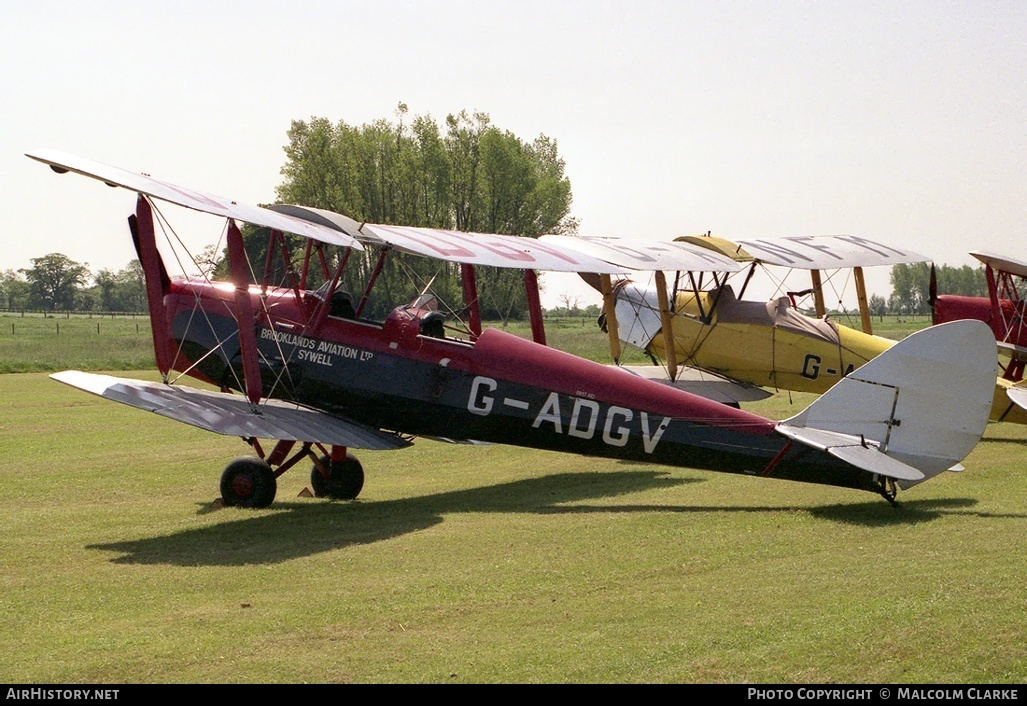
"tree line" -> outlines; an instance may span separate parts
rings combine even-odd
[[[118,271],[104,268],[92,274],[85,263],[79,263],[60,253],[51,253],[42,257],[31,259],[32,267],[16,270],[8,269],[0,273],[0,307],[11,310],[119,312],[144,312],[147,306],[142,268],[138,260],[131,260],[126,267]]]
[[[93,275],[86,264],[77,262],[60,253],[52,253],[39,258],[32,258],[32,268],[0,271],[0,308],[11,310],[39,310],[51,312],[79,311],[141,313],[146,311],[146,296],[142,269],[138,260],[132,260],[121,270],[102,269]],[[872,315],[925,315],[930,313],[930,265],[926,263],[894,265],[890,274],[893,291],[888,298],[875,294],[870,297],[869,305]],[[983,267],[936,265],[937,293],[985,297],[988,293]],[[558,316],[590,316],[599,314],[597,303],[582,306],[578,297],[563,295],[559,305],[548,312]]]
[[[889,273],[893,291],[886,301],[880,294],[872,296],[869,303],[870,312],[875,315],[893,314],[902,315],[925,315],[930,313],[930,294],[931,264],[919,263],[894,265]],[[975,268],[968,265],[955,267],[944,265],[935,265],[937,293],[977,297],[988,297],[988,289],[983,265]]]

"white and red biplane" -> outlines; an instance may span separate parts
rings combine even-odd
[[[495,442],[573,453],[824,484],[877,492],[893,503],[896,492],[956,467],[975,446],[986,426],[995,379],[994,340],[981,321],[953,322],[914,334],[846,377],[797,416],[778,422],[546,347],[535,270],[624,275],[626,268],[557,243],[516,237],[359,223],[339,214],[294,206],[260,208],[171,185],[156,179],[54,151],[42,150],[27,154],[60,173],[74,172],[138,193],[130,228],[144,272],[156,361],[164,382],[160,384],[68,370],[52,377],[92,393],[218,433],[242,437],[258,454],[231,461],[221,476],[221,493],[226,505],[265,507],[275,499],[277,477],[304,459],[312,460],[311,482],[318,497],[354,499],[363,487],[363,470],[349,449],[400,449],[415,435],[462,442]],[[395,308],[383,322],[360,316],[378,267],[358,303],[338,289],[349,252],[379,250],[379,263],[395,250],[460,264],[469,329],[466,337],[449,336],[436,311],[420,302]],[[225,218],[230,282],[171,278],[158,247],[154,201],[165,201]],[[481,326],[473,268],[480,265],[523,269],[531,316],[533,341]],[[293,276],[287,285],[253,284],[237,220],[272,229],[265,274],[279,255]],[[327,244],[343,250],[333,272],[321,258],[327,282],[314,292],[306,287],[306,273]],[[309,239],[301,267],[294,268],[283,240],[286,232]],[[667,245],[689,258],[676,244],[638,244],[638,258],[667,257]],[[214,385],[213,391],[178,384],[183,374]],[[700,269],[691,260],[672,267]],[[275,442],[267,451],[259,439]]]

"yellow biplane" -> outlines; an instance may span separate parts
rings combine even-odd
[[[715,375],[725,383],[714,398],[730,404],[751,401],[780,390],[822,394],[840,379],[893,346],[896,341],[873,335],[863,268],[928,261],[923,255],[851,235],[810,236],[778,239],[731,241],[707,235],[678,237],[672,247],[707,253],[708,266],[679,269],[652,250],[652,243],[614,238],[544,236],[633,270],[654,272],[651,283],[597,276],[588,280],[604,296],[602,323],[609,334],[612,357],[620,364],[622,342],[645,352],[658,366],[648,366],[651,379],[659,369],[664,381],[700,394],[691,381],[698,374]],[[823,273],[844,271],[852,272],[863,330],[839,324],[826,314]],[[744,293],[759,268],[783,268],[809,271],[811,287],[800,292],[787,292],[768,301],[746,300]],[[990,419],[1027,424],[1027,412],[1009,399],[1010,380],[997,379]],[[805,315],[797,305],[797,297],[811,296],[815,316]],[[737,295],[731,279],[743,279]],[[671,281],[666,272],[675,272]]]

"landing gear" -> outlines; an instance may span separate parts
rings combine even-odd
[[[900,508],[899,504],[896,499],[898,491],[898,488],[894,480],[890,478],[881,477],[878,481],[878,492],[895,508]]]
[[[314,443],[304,443],[302,448],[286,459],[296,441],[279,441],[270,453],[265,453],[257,439],[247,439],[258,455],[237,458],[226,467],[221,478],[220,488],[224,505],[251,508],[262,508],[270,506],[275,498],[277,487],[276,478],[304,458],[312,459],[316,457],[311,448]],[[344,447],[334,446],[330,451],[322,446],[318,446],[324,454],[316,462],[311,473],[311,483],[315,496],[341,500],[352,500],[358,496],[364,484],[363,468],[357,458]]]
[[[253,457],[241,457],[228,464],[222,474],[220,486],[223,501],[225,505],[252,508],[267,508],[275,498],[277,486],[275,475],[271,468],[264,460]]]
[[[358,496],[364,483],[364,475],[362,466],[355,456],[347,450],[344,460],[332,461],[328,455],[320,457],[319,464],[329,474],[325,475],[316,464],[311,471],[311,483],[315,496],[341,500],[352,500]]]

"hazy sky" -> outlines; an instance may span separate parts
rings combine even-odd
[[[529,140],[542,133],[557,139],[574,191],[573,211],[584,235],[666,238],[704,232],[739,238],[851,233],[920,251],[942,264],[976,264],[966,253],[979,248],[1027,258],[1027,5],[1022,1],[775,2],[424,1],[70,2],[0,0],[0,50],[2,54],[0,156],[1,269],[28,267],[30,258],[57,251],[97,268],[121,269],[134,256],[125,223],[134,195],[77,176],[58,176],[22,154],[35,147],[55,148],[253,204],[273,201],[290,121],[318,116],[357,125],[393,115],[399,101],[438,120],[461,110],[489,112],[494,124]],[[868,276],[871,292],[888,293],[887,272]],[[569,285],[551,281],[547,294],[550,306]]]

